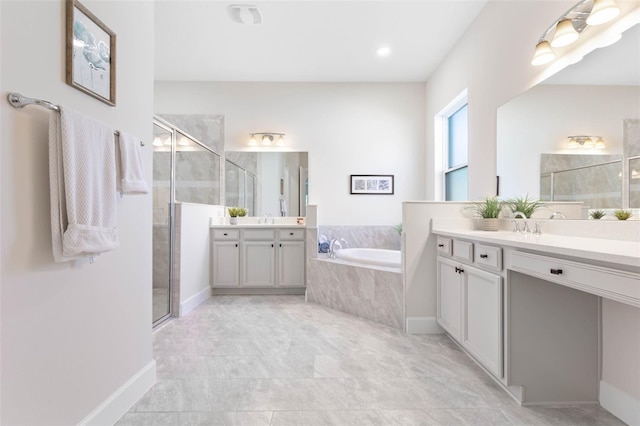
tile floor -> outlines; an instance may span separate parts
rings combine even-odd
[[[453,343],[445,335],[411,336],[392,328],[313,304],[305,304],[302,296],[223,296],[211,298],[185,317],[170,321],[154,334],[154,356],[157,362],[158,382],[116,425],[505,425],[622,425],[620,421],[598,406],[550,408],[521,408]]]

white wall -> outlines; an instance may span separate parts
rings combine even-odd
[[[623,146],[623,118],[640,117],[640,88],[633,86],[578,86],[538,85],[499,108],[497,117],[498,121],[497,135],[498,139],[497,173],[500,177],[501,197],[506,198],[526,194],[538,198],[540,185],[540,153],[585,154],[622,154]],[[567,149],[567,135],[602,135],[607,145],[606,149]]]
[[[288,150],[309,152],[309,183],[310,203],[321,206],[320,224],[347,225],[395,225],[401,221],[402,201],[413,199],[423,199],[425,195],[425,184],[420,178],[425,167],[424,125],[425,109],[424,83],[375,84],[267,83],[167,82],[155,82],[155,112],[183,114],[225,114],[225,150],[245,150],[249,132],[271,131],[286,133]],[[395,196],[349,195],[349,174],[395,174]]]
[[[52,257],[50,221],[48,162],[48,111],[37,107],[15,110],[5,100],[8,91],[18,91],[25,95],[46,99],[75,109],[137,135],[148,142],[143,154],[147,180],[151,183],[153,70],[154,2],[107,2],[83,0],[84,4],[117,34],[117,107],[111,107],[65,84],[64,49],[65,1],[55,1],[1,1],[0,6],[2,20],[0,38],[2,53],[1,76],[0,128],[1,206],[0,214],[1,250],[0,283],[2,339],[1,343],[2,409],[0,424],[76,424],[85,419],[107,423],[115,421],[128,407],[93,411],[136,374],[141,372],[145,391],[155,379],[151,340],[151,196],[128,196],[118,201],[118,223],[121,248],[97,257],[95,265],[85,262],[54,264]],[[113,403],[133,404],[139,393]]]

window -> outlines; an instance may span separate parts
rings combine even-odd
[[[459,95],[435,117],[435,180],[436,184],[435,192],[437,200],[456,201],[466,201],[468,197],[468,112],[467,91],[465,90]]]

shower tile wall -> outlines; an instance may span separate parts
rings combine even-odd
[[[176,127],[184,131],[212,149],[216,153],[222,154],[224,149],[224,115],[186,115],[164,114],[159,114],[160,117],[172,124]]]
[[[401,250],[401,239],[394,227],[390,226],[343,226],[321,225],[318,229],[318,234],[326,236],[329,241],[333,238],[342,238],[347,241],[347,247],[358,248],[377,248],[395,250]]]
[[[576,201],[581,202],[593,209],[621,207],[622,203],[622,181],[621,177],[622,157],[618,155],[591,155],[569,154],[541,154],[541,180],[540,199],[549,200],[551,193],[551,178],[544,176],[554,171],[554,201]],[[610,161],[617,161],[610,164],[602,164]]]

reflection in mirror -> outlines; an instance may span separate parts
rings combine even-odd
[[[230,206],[238,205],[247,208],[250,216],[306,216],[306,206],[308,202],[308,152],[241,152],[225,151],[225,168],[229,168],[229,172],[225,170],[225,205]]]
[[[624,129],[628,119],[640,117],[640,26],[636,25],[625,32],[621,40],[610,46],[593,51],[580,62],[565,69],[499,108],[497,114],[497,174],[500,178],[500,198],[528,195],[543,199],[547,198],[582,201],[591,208],[626,208],[631,206],[633,180],[627,177],[631,174],[628,152],[638,152],[633,146],[640,145],[637,135]],[[604,149],[569,148],[568,135],[602,135],[606,145]],[[595,167],[582,167],[601,161],[595,158],[605,155],[623,159],[619,162]],[[599,196],[594,199],[581,191],[588,184]],[[551,171],[558,172],[554,176],[556,188],[551,189]],[[562,167],[558,160],[562,154],[569,163]],[[554,157],[554,165],[544,164]]]

